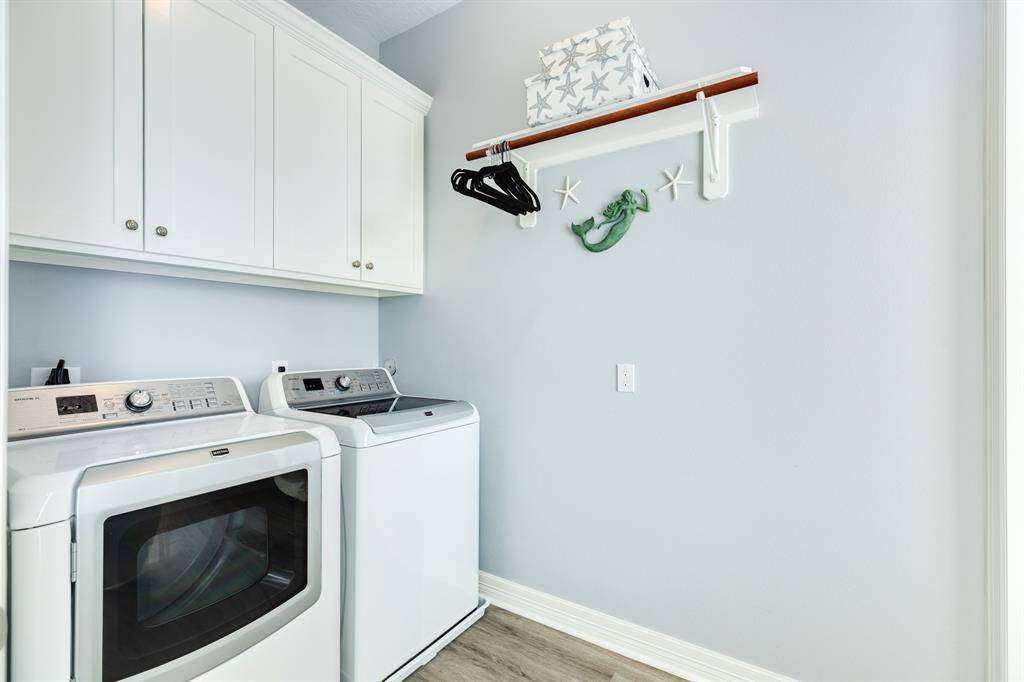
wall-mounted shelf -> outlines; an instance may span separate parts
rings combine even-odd
[[[702,195],[708,200],[724,198],[728,192],[729,163],[728,152],[729,128],[732,124],[757,118],[760,113],[756,90],[759,74],[748,67],[740,67],[668,88],[648,97],[614,104],[577,117],[503,135],[474,144],[466,156],[467,161],[485,158],[489,149],[505,141],[521,167],[525,180],[536,190],[538,170],[552,166],[695,132],[704,132],[702,175]],[[519,217],[521,227],[536,226],[536,212]]]

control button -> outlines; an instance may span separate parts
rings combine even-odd
[[[207,407],[214,407],[218,406],[218,402],[216,399],[212,399],[208,398],[206,402]]]
[[[146,390],[139,389],[129,393],[125,400],[125,405],[131,412],[141,413],[150,409],[153,404],[153,396]]]
[[[337,388],[343,391],[349,389],[352,385],[352,380],[349,376],[345,375],[341,375],[335,380],[335,384]]]
[[[117,418],[118,414],[115,412],[113,413],[104,413],[102,416],[103,419],[113,419]]]

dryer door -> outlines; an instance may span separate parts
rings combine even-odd
[[[300,433],[145,459],[88,470],[78,491],[79,572],[76,591],[76,679],[189,679],[216,666],[275,631],[315,602],[320,592],[320,447],[313,437]]]

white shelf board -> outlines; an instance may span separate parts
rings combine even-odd
[[[513,151],[520,161],[526,182],[536,189],[538,171],[549,167],[692,133],[704,132],[704,118],[701,102],[692,102],[527,146]],[[732,124],[758,118],[760,109],[755,85],[708,98],[717,108],[720,128],[718,148],[719,172],[716,176],[711,173],[710,140],[704,140],[703,184],[702,192],[706,199],[721,199],[728,193],[729,161],[729,128]],[[622,102],[590,112],[583,116],[563,119],[553,123],[500,136],[474,144],[473,149],[486,148],[503,140],[510,140],[606,114],[615,110],[629,107],[752,72],[748,66],[734,69],[668,88],[648,97]],[[522,228],[535,226],[537,213],[519,217]]]

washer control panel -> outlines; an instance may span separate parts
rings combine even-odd
[[[384,398],[396,395],[397,391],[389,374],[384,368],[370,368],[366,369],[344,369],[289,373],[282,377],[283,390],[289,406],[307,406],[312,404],[370,400]]]
[[[13,440],[135,424],[156,422],[245,411],[245,404],[233,379],[219,378],[66,385],[13,389],[8,392],[9,440]]]

